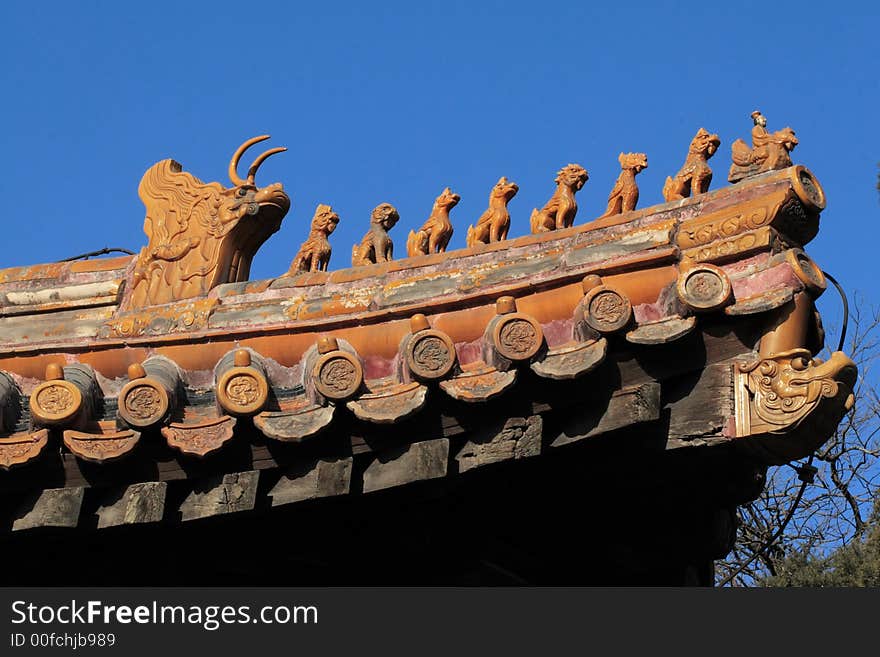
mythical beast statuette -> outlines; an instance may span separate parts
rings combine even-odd
[[[352,266],[360,266],[393,260],[393,243],[387,232],[399,221],[399,214],[395,207],[388,203],[382,203],[371,212],[371,227],[358,245],[353,246],[352,253]]]
[[[685,162],[675,177],[667,177],[663,190],[664,199],[668,202],[702,194],[708,191],[712,179],[713,173],[707,162],[717,150],[720,140],[717,134],[711,134],[703,128],[700,128],[691,142]]]
[[[457,205],[460,200],[460,196],[452,192],[448,186],[436,199],[429,217],[418,231],[410,231],[407,241],[407,253],[409,257],[444,252],[453,233],[453,228],[449,216],[450,210]]]
[[[810,293],[800,291],[792,301],[774,311],[770,316],[771,324],[759,343],[758,352],[754,358],[736,363],[734,367],[735,417],[736,436],[748,439],[745,444],[757,452],[765,462],[779,464],[805,457],[829,439],[845,413],[852,408],[858,372],[855,363],[842,352],[832,352],[827,360],[816,359],[808,346],[811,330],[816,336],[822,333],[820,325],[809,326],[818,318]]]
[[[636,175],[642,171],[648,166],[646,153],[625,153],[621,152],[618,159],[622,170],[609,196],[607,209],[600,218],[607,217],[628,212],[634,210],[638,202],[639,196],[639,189],[635,179]]]
[[[339,221],[339,215],[328,205],[319,204],[312,219],[310,232],[308,238],[302,245],[297,255],[291,263],[289,272],[305,272],[326,271],[328,266],[332,250],[328,237],[335,229]]]
[[[808,349],[793,349],[739,364],[736,368],[737,422],[737,434],[741,436],[755,436],[777,434],[788,439],[762,444],[763,458],[769,462],[782,463],[798,458],[803,458],[827,440],[846,412],[852,408],[854,401],[853,393],[858,373],[855,364],[843,352],[833,352],[827,362],[813,357]],[[828,402],[826,407],[822,408],[823,402]]]
[[[745,385],[752,397],[750,429],[756,431],[758,423],[772,431],[794,424],[806,415],[818,402],[821,397],[831,398],[836,396],[841,385],[847,385],[846,395],[851,397],[857,371],[851,360],[840,352],[833,353],[828,361],[814,359],[808,349],[800,348],[774,354],[770,357],[757,359],[739,365],[737,371],[744,375]],[[844,405],[848,408],[853,404],[851,399]]]
[[[272,148],[256,158],[244,180],[237,173],[238,162],[247,148],[270,137],[266,135],[249,139],[236,150],[229,165],[229,177],[234,186],[226,189],[219,183],[205,183],[183,170],[180,164],[170,159],[160,161],[146,171],[139,186],[139,195],[147,209],[144,227],[148,242],[136,259],[123,304],[125,310],[203,296],[220,283],[247,281],[252,259],[259,247],[277,230],[290,206],[290,200],[279,182],[260,188],[255,183],[255,176],[260,166],[269,156],[287,150],[283,148]]]
[[[730,168],[728,179],[733,184],[747,177],[768,171],[786,168],[793,164],[789,153],[797,146],[798,141],[793,130],[789,126],[770,134],[766,129],[766,119],[759,110],[751,113],[754,124],[752,131],[752,148],[748,147],[742,139],[737,139],[732,145],[732,155],[733,163]]]
[[[577,211],[577,205],[574,194],[582,188],[589,177],[587,171],[578,164],[569,164],[561,169],[554,180],[557,184],[557,189],[544,207],[540,210],[534,209],[530,219],[531,233],[538,233],[572,227]]]
[[[506,205],[515,196],[519,189],[516,183],[508,182],[507,177],[501,177],[491,190],[489,197],[489,208],[479,217],[476,227],[469,226],[466,239],[466,246],[471,247],[478,243],[487,244],[506,240],[510,224],[510,215]]]

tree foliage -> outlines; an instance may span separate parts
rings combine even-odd
[[[863,532],[849,543],[841,546],[826,556],[820,556],[806,552],[796,552],[786,557],[779,565],[777,574],[763,579],[759,583],[765,586],[822,586],[845,587],[849,586],[868,587],[880,587],[880,502],[876,503]]]

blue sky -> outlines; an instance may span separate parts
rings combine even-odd
[[[618,171],[619,151],[646,151],[650,167],[640,175],[641,207],[661,202],[662,181],[680,167],[693,133],[702,126],[721,135],[713,189],[725,185],[732,141],[749,136],[751,110],[762,109],[772,131],[790,124],[801,141],[792,158],[811,169],[826,190],[828,203],[819,236],[806,250],[849,288],[876,302],[875,267],[880,209],[877,192],[880,12],[874,3],[767,2],[705,3],[357,3],[211,3],[30,2],[4,5],[1,122],[5,129],[0,191],[7,200],[1,267],[50,261],[111,245],[137,250],[145,243],[137,186],[144,171],[158,160],[173,156],[198,178],[225,182],[229,155],[246,137],[266,133],[290,151],[266,161],[257,182],[282,181],[294,202],[281,230],[263,247],[254,262],[253,279],[284,273],[304,238],[317,203],[330,203],[343,218],[334,236],[331,269],[349,266],[351,247],[367,229],[369,211],[383,200],[397,205],[402,219],[393,232],[399,256],[405,253],[405,234],[427,218],[434,198],[448,185],[463,198],[451,214],[456,230],[450,248],[463,247],[467,227],[485,209],[489,190],[502,174],[521,185],[511,204],[512,236],[528,233],[528,213],[548,199],[558,167],[573,161],[587,167],[591,178],[579,195],[578,224],[600,215]],[[839,302],[828,293],[821,303],[828,322],[834,324]]]

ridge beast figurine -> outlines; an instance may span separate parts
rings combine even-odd
[[[766,129],[766,117],[758,110],[751,113],[754,124],[752,131],[752,148],[750,149],[742,139],[737,139],[732,145],[732,155],[733,163],[730,168],[728,179],[730,183],[735,183],[744,178],[764,172],[788,167],[793,165],[789,153],[797,146],[798,141],[793,130],[789,126],[770,134]]]
[[[707,192],[711,182],[713,173],[707,162],[717,150],[720,140],[717,134],[711,134],[701,127],[697,132],[690,144],[687,157],[684,164],[675,177],[667,177],[663,190],[663,195],[666,202],[678,200]]]
[[[628,212],[634,210],[638,202],[639,196],[639,189],[634,177],[648,166],[646,154],[642,153],[625,153],[621,152],[618,159],[622,170],[609,196],[607,209],[600,218],[607,217]]]
[[[387,203],[382,203],[371,212],[371,225],[369,230],[358,245],[353,246],[352,253],[352,266],[359,266],[390,261],[393,257],[393,243],[387,232],[396,224],[400,217],[395,207]]]
[[[297,255],[291,263],[290,272],[305,272],[326,271],[328,266],[332,250],[328,237],[335,229],[339,221],[339,216],[329,205],[319,204],[312,219],[310,232],[308,238],[302,245]]]
[[[129,290],[123,303],[125,310],[203,296],[222,283],[247,281],[252,259],[259,247],[278,229],[290,206],[290,200],[279,182],[260,188],[255,183],[255,176],[262,163],[272,155],[287,150],[283,148],[272,148],[256,158],[243,180],[236,171],[242,154],[253,145],[270,137],[266,135],[247,140],[233,154],[228,171],[233,187],[225,188],[219,183],[205,183],[183,170],[180,164],[170,158],[159,162],[145,172],[137,190],[147,210],[143,228],[149,241],[136,258]]]
[[[454,230],[449,217],[449,212],[460,200],[460,196],[452,192],[448,186],[436,199],[429,217],[418,231],[410,231],[407,241],[407,253],[410,257],[432,253],[440,253],[445,251]]]
[[[501,177],[490,192],[488,209],[480,216],[475,227],[470,225],[467,232],[466,245],[471,247],[478,243],[487,244],[506,240],[510,224],[510,215],[506,205],[517,193],[519,189],[517,183],[509,182],[506,177]]]
[[[580,190],[589,178],[588,173],[584,168],[577,164],[569,164],[561,169],[554,180],[557,184],[557,188],[551,198],[541,210],[534,209],[530,218],[531,233],[538,233],[572,227],[577,211],[577,205],[575,199],[576,192]]]

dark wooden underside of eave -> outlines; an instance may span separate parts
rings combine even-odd
[[[526,367],[521,368],[516,386],[495,400],[476,404],[453,400],[437,389],[431,390],[425,408],[415,416],[394,425],[373,425],[359,421],[343,407],[337,408],[337,418],[327,431],[301,444],[291,445],[265,439],[247,419],[238,421],[235,437],[219,453],[200,460],[178,454],[156,433],[145,433],[135,450],[117,463],[95,464],[83,461],[51,444],[37,462],[0,474],[0,491],[32,491],[39,489],[70,487],[117,487],[139,482],[207,479],[219,474],[292,467],[309,459],[360,456],[370,458],[415,442],[437,439],[467,440],[468,435],[489,431],[512,417],[542,416],[547,423],[570,415],[569,425],[592,436],[633,423],[625,418],[603,418],[615,409],[611,402],[622,394],[642,395],[639,389],[659,383],[659,407],[647,410],[639,420],[646,423],[651,413],[659,414],[659,420],[643,425],[639,432],[656,448],[663,449],[721,441],[719,418],[706,419],[706,402],[718,402],[718,388],[726,386],[730,360],[751,351],[763,328],[763,318],[756,317],[746,322],[702,321],[702,329],[667,345],[638,346],[614,337],[605,363],[589,374],[573,381],[553,381],[538,377]],[[544,431],[544,443],[563,444],[548,426]],[[647,406],[658,403],[645,399]]]
[[[68,530],[42,529],[0,535],[0,554],[16,567],[4,576],[6,585],[282,585],[305,586],[350,585],[674,585],[711,583],[711,562],[729,551],[735,528],[735,506],[757,495],[764,483],[762,468],[728,446],[625,456],[617,442],[635,443],[642,437],[631,428],[522,462],[509,461],[457,477],[446,477],[367,495],[345,495],[272,508],[269,503],[273,479],[260,480],[252,511],[181,523],[176,520],[98,530],[82,525]],[[192,493],[179,481],[168,485],[167,508],[178,506]],[[99,489],[85,490],[84,510],[94,507]]]
[[[372,427],[345,413],[326,435],[299,446],[274,445],[260,437],[246,421],[222,452],[199,462],[175,456],[149,435],[129,459],[110,465],[83,464],[69,455],[47,454],[41,463],[5,474],[0,552],[23,567],[11,575],[18,584],[311,584],[652,584],[710,583],[709,564],[729,549],[735,506],[760,493],[763,470],[720,435],[732,408],[731,358],[750,352],[761,329],[759,323],[703,322],[703,328],[673,344],[643,348],[616,341],[606,364],[580,381],[548,382],[524,367],[519,384],[499,399],[474,406],[436,394],[419,416],[393,427]],[[311,491],[303,492],[303,475],[312,465]]]

